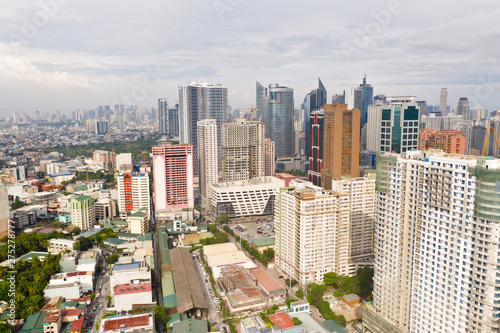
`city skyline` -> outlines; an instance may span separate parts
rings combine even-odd
[[[233,108],[249,107],[255,99],[254,82],[279,83],[294,88],[296,108],[320,77],[330,95],[341,93],[345,89],[358,86],[364,74],[375,88],[374,94],[399,95],[414,95],[432,105],[439,104],[440,88],[448,87],[448,104],[453,110],[461,97],[468,97],[472,108],[478,103],[491,112],[499,108],[498,81],[493,76],[497,57],[495,23],[498,11],[494,4],[484,1],[453,7],[451,1],[442,1],[438,4],[425,1],[412,3],[372,1],[354,5],[340,5],[316,2],[323,9],[315,12],[313,21],[308,15],[311,4],[276,1],[271,4],[224,1],[134,6],[134,11],[126,5],[87,3],[83,5],[60,0],[51,0],[52,7],[21,3],[10,4],[3,13],[0,43],[0,74],[5,78],[0,86],[4,94],[0,117],[12,117],[13,112],[32,113],[36,110],[67,114],[76,109],[89,109],[98,105],[131,104],[147,107],[156,106],[158,98],[166,97],[173,106],[177,100],[177,85],[193,81],[216,82],[228,87],[229,103]],[[307,27],[297,23],[309,21]],[[325,21],[332,22],[329,26],[323,26]]]

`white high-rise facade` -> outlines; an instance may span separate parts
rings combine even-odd
[[[223,124],[222,133],[222,149],[223,153],[222,170],[223,181],[227,182],[232,181],[247,180],[258,177],[263,177],[265,174],[265,126],[263,122],[257,121],[247,121],[244,119],[238,119],[234,122]]]
[[[217,163],[218,159],[217,148],[217,124],[215,119],[206,119],[198,122],[197,125],[198,137],[197,135],[199,152],[199,185],[202,203],[202,208],[206,210],[210,210],[211,187],[213,183],[217,183],[218,177],[218,170]]]
[[[447,88],[441,88],[440,99],[440,104],[439,111],[440,111],[442,116],[445,116],[447,113],[447,97],[448,93],[447,92]]]
[[[500,166],[500,160],[476,158],[465,156],[448,157],[443,153],[413,151],[402,157],[390,154],[378,156],[377,165],[378,214],[375,244],[375,256],[374,299],[373,306],[364,310],[364,325],[374,332],[387,332],[388,328],[406,332],[497,332],[500,328],[500,279],[496,278],[500,271],[498,267],[500,234]]]
[[[95,216],[95,199],[90,196],[83,195],[78,197],[72,198],[70,202],[71,216],[73,226],[78,227],[83,231],[87,231],[93,228],[96,221]]]
[[[367,174],[371,178],[365,177],[342,177],[342,179],[332,181],[332,191],[348,193],[350,198],[350,224],[349,233],[350,237],[349,246],[349,276],[355,276],[358,269],[365,266],[373,267],[373,243],[376,213],[376,203],[375,178],[373,174]]]
[[[121,218],[125,219],[132,213],[141,210],[147,214],[148,220],[150,217],[150,189],[149,176],[148,174],[130,173],[122,173],[117,178],[118,195],[119,195],[118,205]]]
[[[315,282],[321,284],[325,273],[334,272],[343,275],[348,275],[349,271],[348,257],[349,253],[350,199],[347,193],[325,191],[322,187],[314,186],[311,182],[292,181],[289,187],[280,189],[275,202],[274,222],[275,234],[275,262],[278,269],[284,275],[297,281],[302,285]]]

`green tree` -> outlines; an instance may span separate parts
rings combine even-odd
[[[77,226],[76,226],[72,229],[72,233],[73,235],[77,235],[81,234],[81,228],[80,228]]]
[[[358,269],[357,272],[357,276],[359,283],[359,292],[363,297],[367,297],[372,293],[373,289],[373,282],[374,270],[368,266],[364,266],[364,267]]]
[[[344,296],[345,293],[344,293],[343,289],[337,289],[336,291],[335,289],[334,296],[338,298]]]
[[[91,300],[94,300],[96,296],[96,294],[95,293],[91,293],[89,296]]]
[[[300,298],[301,299],[305,298],[304,297],[304,291],[302,287],[303,286],[300,286],[296,293],[296,296]]]
[[[38,179],[44,179],[46,174],[44,171],[37,171],[36,174]]]
[[[89,239],[85,237],[80,237],[76,240],[78,240],[79,246],[79,250],[82,251],[87,251],[87,250],[92,248],[93,246],[93,245]]]
[[[155,325],[156,331],[163,331],[166,327],[167,322],[171,319],[169,317],[167,314],[165,306],[154,306],[153,308],[153,312],[155,320]]]
[[[227,224],[230,220],[230,218],[228,214],[224,213],[220,215],[216,220],[219,224]]]
[[[337,284],[338,274],[333,272],[329,272],[329,273],[324,274],[323,281],[325,285],[330,285],[334,287],[337,287]]]
[[[109,256],[106,260],[107,263],[111,265],[112,264],[116,263],[118,261],[119,257],[117,254],[112,254],[114,255]]]
[[[298,283],[297,281],[292,279],[291,282],[289,278],[288,277],[285,281],[286,286],[290,286],[290,284],[292,288],[293,287]]]
[[[217,232],[217,228],[215,224],[209,224],[208,227],[208,231],[214,234]]]
[[[274,249],[270,248],[268,248],[263,251],[263,255],[271,261],[274,259],[275,252]]]
[[[4,323],[0,323],[0,333],[10,333],[12,332],[9,325],[8,325]]]
[[[296,317],[292,317],[292,319],[295,327],[296,326],[297,326],[302,324],[302,321]]]
[[[290,304],[298,300],[296,299],[290,298],[286,300],[286,304],[288,308],[290,308]]]
[[[14,210],[15,210],[27,205],[27,204],[19,200],[20,199],[16,197],[14,201],[11,205],[11,209]]]

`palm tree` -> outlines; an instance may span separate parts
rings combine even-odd
[[[42,296],[32,296],[26,300],[23,305],[26,313],[29,315],[39,311],[40,309],[40,299],[38,299]]]

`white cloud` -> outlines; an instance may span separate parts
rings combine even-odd
[[[316,86],[317,78],[321,76],[330,95],[341,92],[345,88],[359,84],[364,73],[375,88],[375,92],[390,95],[401,93],[416,95],[431,104],[438,102],[440,87],[449,87],[449,104],[453,107],[461,96],[475,97],[475,91],[492,72],[496,75],[500,55],[498,19],[500,12],[495,1],[481,0],[460,5],[455,1],[401,1],[397,13],[387,15],[389,0],[363,0],[352,3],[315,1],[216,0],[212,1],[197,0],[172,2],[116,0],[100,1],[40,0],[44,3],[60,1],[59,10],[30,37],[12,47],[7,37],[16,34],[23,37],[23,30],[37,12],[44,11],[39,3],[0,1],[7,10],[0,12],[0,74],[6,79],[0,85],[3,91],[0,116],[9,115],[13,110],[21,112],[50,111],[57,108],[64,112],[110,103],[121,95],[129,93],[147,77],[147,68],[159,66],[162,77],[161,82],[138,104],[155,107],[157,98],[166,97],[177,101],[177,85],[186,81],[201,80],[224,83],[229,89],[230,105],[241,106],[255,103],[255,80],[265,84],[276,82],[294,88],[297,107],[307,92]],[[494,93],[480,101],[489,110],[500,108],[500,93]],[[218,2],[230,6],[221,16],[214,6]],[[495,92],[499,92],[498,77],[492,77],[491,84]],[[347,60],[345,53],[346,44],[355,52]]]

